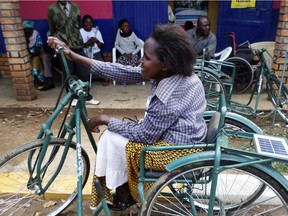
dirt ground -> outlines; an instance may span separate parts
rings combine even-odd
[[[36,139],[41,123],[45,122],[51,114],[52,110],[41,108],[0,108],[0,135],[1,155],[3,155],[19,145],[26,143],[29,141]],[[117,118],[121,119],[124,117],[134,118],[136,114],[136,116],[140,118],[144,115],[144,110],[122,110],[92,109],[88,109],[89,116],[99,115],[100,113],[104,113]],[[61,215],[66,216],[71,216],[76,215],[77,203],[75,200],[74,203],[67,208]],[[52,130],[57,137],[58,129],[61,124],[62,118],[63,120],[64,113],[61,113],[59,118],[56,119],[52,126]],[[126,215],[135,215],[131,212],[137,212],[137,206],[134,207],[122,212],[115,212],[111,214],[115,216]],[[91,215],[91,211],[89,207],[89,200],[83,200],[83,215]],[[31,210],[32,214],[30,215],[45,215],[45,208],[40,211]],[[94,134],[95,139],[96,143],[98,140],[99,134]],[[87,135],[85,134],[82,142],[85,142],[85,138]],[[90,162],[93,163],[92,161],[90,157]],[[104,130],[101,127],[100,130]],[[91,164],[92,167],[95,164]],[[32,209],[32,206],[28,207]]]
[[[25,143],[31,140],[35,139],[38,133],[41,123],[46,121],[51,114],[52,110],[41,108],[0,108],[0,133],[1,155],[2,155],[11,150],[17,146]],[[251,119],[253,121],[267,134],[279,136],[283,136],[287,137],[287,128],[283,127],[283,123],[278,117],[273,127],[272,124],[273,115],[268,115],[264,113],[265,118],[258,117]],[[88,109],[89,116],[97,115],[101,113],[105,113],[120,119],[125,116],[130,118],[134,118],[135,114],[138,118],[142,118],[145,110],[134,110],[92,109]],[[89,208],[89,204],[88,200],[84,200],[83,207],[84,215],[91,215],[91,212]],[[76,215],[75,210],[76,208],[74,204],[68,208],[62,215]],[[112,215],[134,215],[135,212],[137,212],[137,208],[135,207],[131,211],[127,211],[120,213],[115,213]],[[56,119],[55,124],[51,127],[55,129],[55,135],[57,135],[57,128],[59,127],[61,119]]]

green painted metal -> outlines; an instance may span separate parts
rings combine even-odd
[[[253,122],[247,118],[239,114],[232,112],[227,112],[225,118],[225,119],[234,120],[238,122],[240,122],[252,130],[256,133],[258,134],[262,134],[263,132],[261,128]],[[213,115],[215,111],[205,111],[204,113],[204,117],[206,120],[209,116],[211,118]],[[253,138],[248,134],[246,134],[247,138]],[[241,138],[243,135],[245,138],[245,134],[244,134],[240,132],[241,135],[242,134]]]
[[[260,170],[275,179],[288,191],[288,182],[286,178],[279,172],[270,166],[268,162],[274,161],[278,161],[288,163],[288,160],[278,159],[280,158],[274,158],[262,155],[255,153],[237,149],[223,148],[221,156],[221,161],[227,161],[236,162],[239,164],[229,166],[229,168],[235,167],[241,167],[245,166],[250,165]],[[194,163],[215,160],[215,151],[206,151],[195,154],[193,154],[182,157],[166,165],[166,171],[170,172],[186,165]],[[215,169],[221,170],[223,167],[227,170],[228,166],[221,166]]]
[[[255,84],[248,100],[247,103],[241,103],[232,100],[233,89],[233,85],[235,74],[235,65],[224,61],[224,62],[213,60],[198,59],[194,67],[195,71],[199,71],[202,73],[205,71],[209,71],[210,73],[219,74],[218,77],[220,78],[222,73],[221,68],[223,66],[228,67],[233,69],[231,78],[232,82],[224,81],[227,79],[221,79],[221,80],[225,87],[225,97],[228,111],[236,113],[247,116],[257,116],[258,112],[264,77],[266,78],[267,82],[271,82],[269,78],[275,75],[274,71],[269,67],[265,58],[264,54],[268,55],[272,58],[271,54],[265,49],[261,49],[259,50],[255,50],[255,55],[260,59],[261,65],[259,69],[255,74],[257,75]],[[219,104],[216,102],[212,103],[207,103],[207,106],[211,109],[215,109],[216,111]],[[271,89],[268,89],[268,95],[272,94],[271,93]],[[209,95],[209,91],[205,93]],[[280,115],[281,119],[283,117]],[[254,102],[254,105],[251,103]]]
[[[36,193],[40,195],[44,194],[45,192],[50,186],[60,171],[63,166],[69,148],[73,138],[76,133],[76,153],[75,157],[77,157],[77,190],[78,194],[77,205],[77,215],[82,216],[83,212],[82,211],[82,179],[82,165],[81,142],[81,123],[83,124],[92,146],[96,154],[97,150],[96,143],[89,128],[87,123],[88,115],[85,103],[86,90],[88,89],[89,83],[78,80],[71,78],[69,81],[69,90],[47,121],[47,122],[42,124],[40,131],[37,136],[37,139],[43,139],[44,143],[39,155],[39,159],[36,165],[36,172],[34,168],[33,170],[34,165],[31,160],[34,153],[35,152],[31,152],[29,156],[30,160],[28,165],[30,172],[30,176],[36,175],[38,183],[36,190]],[[64,138],[65,136],[67,140],[65,145],[65,149],[58,166],[56,171],[50,179],[46,185],[42,185],[41,178],[42,180],[42,175],[45,175],[46,169],[49,165],[49,161],[45,164],[43,164],[43,159],[47,153],[47,149],[51,138],[53,134],[51,130],[51,126],[56,118],[61,112],[66,105],[70,103],[70,102],[76,95],[78,98],[78,102],[74,110],[69,123],[65,123],[64,127],[59,137]],[[69,70],[64,53],[61,47],[57,47],[58,50],[62,58],[64,69],[68,78],[70,74]],[[57,149],[56,147],[49,157],[53,160],[53,154],[57,154]]]

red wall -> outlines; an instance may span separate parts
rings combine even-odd
[[[104,1],[72,1],[79,5],[81,13],[81,17],[82,16],[86,14],[90,14],[94,19],[112,19],[112,0],[106,0]],[[47,10],[49,5],[50,5],[57,1],[36,1],[38,2],[32,1],[20,0],[19,2],[20,6],[20,12],[22,19],[47,19]]]

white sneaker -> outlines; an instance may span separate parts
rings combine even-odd
[[[75,107],[77,104],[78,100],[77,99],[73,99],[71,105],[73,107]]]
[[[91,99],[90,101],[86,101],[86,104],[94,105],[98,105],[100,102],[97,100]]]

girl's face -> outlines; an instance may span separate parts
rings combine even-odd
[[[124,24],[123,22],[120,28],[123,33],[128,33],[130,30],[130,24],[128,22],[124,22]]]
[[[153,38],[148,38],[145,43],[144,46],[144,54],[140,61],[142,64],[142,77],[145,79],[154,79],[159,82],[161,80],[169,76],[165,62],[160,61],[157,54],[156,55],[156,51],[159,45],[158,44]]]
[[[90,32],[92,29],[93,25],[93,21],[89,18],[88,19],[87,18],[83,24],[83,26],[84,30]]]

